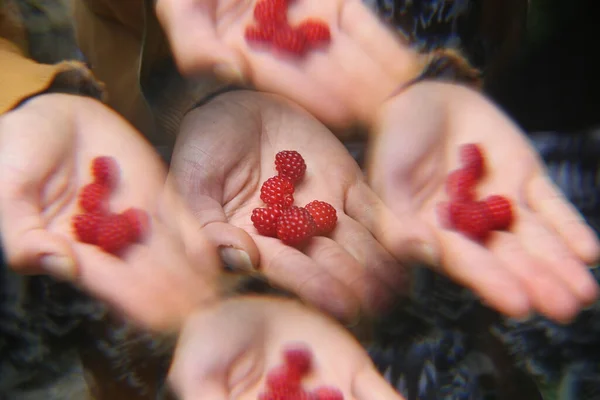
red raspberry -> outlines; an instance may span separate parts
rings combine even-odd
[[[464,169],[460,169],[452,172],[448,175],[446,183],[446,191],[451,200],[457,200],[461,201],[472,200],[475,196],[476,177],[468,170]]]
[[[257,229],[258,233],[264,236],[277,237],[277,221],[282,214],[284,209],[282,205],[278,204],[273,205],[269,205],[265,208],[255,208],[252,213],[251,219],[255,228]]]
[[[492,219],[487,204],[481,201],[475,201],[458,205],[461,203],[453,203],[458,208],[454,211],[455,225],[457,230],[474,240],[481,241],[486,239],[491,230],[491,223]]]
[[[97,245],[105,251],[109,253],[117,253],[126,248],[131,243],[131,226],[129,220],[122,214],[108,214],[101,222],[98,227],[97,234]]]
[[[281,365],[270,370],[267,375],[266,380],[266,384],[269,390],[279,392],[283,390],[289,391],[290,390],[298,390],[300,387],[301,377],[296,371],[289,368],[285,365]]]
[[[130,231],[131,235],[130,238],[131,242],[137,242],[142,240],[149,231],[150,223],[150,218],[149,214],[145,211],[141,209],[137,208],[129,208],[122,213],[123,215],[128,221],[130,225]]]
[[[294,187],[291,181],[285,178],[277,176],[270,178],[264,182],[261,188],[261,193],[260,197],[263,202],[270,205],[280,204],[284,207],[288,207],[292,205],[294,200],[293,197]]]
[[[287,53],[297,56],[302,56],[306,53],[307,47],[306,38],[303,33],[289,26],[283,26],[276,31],[272,41],[275,48]]]
[[[283,242],[289,245],[297,245],[306,241],[312,237],[316,231],[316,227],[313,219],[309,212],[305,209],[300,207],[292,206],[284,211],[278,222],[277,229],[277,237]]]
[[[510,200],[503,196],[497,195],[491,195],[484,200],[489,210],[491,218],[491,230],[505,230],[509,228],[513,221],[513,215],[512,206]]]
[[[480,179],[483,175],[485,171],[484,159],[483,152],[481,148],[478,144],[470,143],[461,146],[459,150],[459,155],[460,161],[464,169],[471,171],[474,176],[476,180]]]
[[[344,398],[343,394],[339,389],[331,387],[324,386],[318,388],[313,391],[313,395],[315,396],[316,400],[343,400]]]
[[[306,171],[306,165],[304,159],[297,151],[289,150],[277,152],[275,159],[275,165],[278,172],[279,176],[287,178],[294,183],[298,182],[304,175]]]
[[[310,349],[305,346],[302,345],[298,346],[290,347],[284,350],[284,358],[285,362],[289,369],[296,371],[300,376],[304,376],[310,372],[312,365],[312,353]]]
[[[288,8],[287,0],[261,0],[256,5],[254,9],[254,19],[260,24],[276,23],[282,25],[287,23],[287,6]]]
[[[303,33],[306,38],[307,43],[310,45],[320,45],[329,43],[331,39],[330,29],[326,23],[322,21],[314,19],[308,19],[299,24],[297,27],[298,30]]]
[[[332,232],[336,225],[337,221],[337,214],[335,208],[328,203],[321,201],[315,200],[303,207],[311,214],[316,226],[316,235],[326,235]]]
[[[471,201],[455,201],[448,203],[448,221],[450,229],[456,229],[460,217],[463,213],[465,209],[471,204]]]
[[[109,188],[114,188],[118,182],[119,176],[119,168],[117,163],[114,158],[107,156],[102,156],[92,159],[92,174],[94,178],[94,182],[104,185]]]
[[[105,213],[108,209],[108,200],[109,190],[107,186],[99,183],[90,183],[82,188],[79,194],[79,204],[82,209],[88,212],[96,212]]]
[[[250,26],[246,28],[245,32],[245,36],[246,40],[254,42],[271,42],[278,27],[278,25],[271,23],[266,23],[259,26]]]
[[[76,236],[79,241],[83,243],[92,244],[97,244],[97,234],[98,228],[103,218],[103,215],[98,213],[85,213],[83,214],[75,215],[72,219],[72,225]]]

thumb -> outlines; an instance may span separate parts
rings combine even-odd
[[[366,184],[362,183],[348,193],[346,208],[347,214],[365,226],[384,248],[400,261],[409,262],[421,262],[431,266],[439,265],[440,248],[437,236],[432,228],[424,221],[420,219],[411,210],[390,209]],[[393,201],[401,204],[401,199],[397,198]]]
[[[40,208],[28,195],[14,196],[9,191],[3,190],[0,200],[0,230],[7,264],[20,273],[48,273],[60,279],[73,280],[76,275],[76,264],[74,254],[67,238],[61,235],[47,231],[42,218]]]
[[[205,72],[207,68],[213,68],[215,72],[222,80],[243,82],[243,57],[224,43],[218,35],[216,27],[217,23],[217,1],[212,0],[190,1],[180,1],[158,0],[156,6],[156,13],[167,35],[177,64],[181,72],[186,75],[191,75],[201,72]]]

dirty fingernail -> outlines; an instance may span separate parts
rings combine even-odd
[[[221,247],[219,250],[220,256],[226,268],[230,269],[234,272],[251,272],[255,270],[255,269],[249,256],[245,251],[237,249],[230,247]]]
[[[75,274],[76,268],[75,263],[72,258],[66,256],[56,255],[45,255],[40,259],[40,263],[42,268],[47,271],[51,274],[57,277],[68,280],[72,280],[75,278]]]
[[[228,82],[243,83],[244,79],[241,70],[232,64],[230,63],[222,63],[215,66],[213,70],[215,75],[220,79]]]

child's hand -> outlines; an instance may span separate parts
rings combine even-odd
[[[253,22],[253,11],[256,1],[229,0],[157,0],[157,14],[168,36],[175,59],[180,69],[187,75],[203,71],[207,68],[216,68],[217,73],[231,79],[249,81],[260,90],[279,94],[289,98],[302,106],[318,118],[327,123],[344,125],[355,120],[370,121],[377,108],[397,87],[418,75],[421,69],[416,55],[397,39],[360,0],[290,0],[289,20],[294,24],[310,16],[324,20],[330,27],[332,40],[328,48],[310,53],[303,61],[276,56],[271,52],[250,47],[244,37],[245,28]]]
[[[71,95],[49,94],[34,98],[19,108],[0,117],[0,231],[7,263],[18,272],[50,275],[73,281],[87,291],[112,305],[146,327],[157,329],[175,329],[188,312],[207,300],[214,300],[216,290],[213,280],[221,266],[213,247],[208,242],[173,190],[165,190],[166,168],[155,152],[139,134],[118,115],[97,101]],[[110,155],[118,161],[121,169],[120,184],[111,199],[111,209],[119,212],[130,207],[140,207],[151,215],[150,232],[145,241],[131,246],[121,258],[107,254],[97,247],[79,242],[73,233],[72,216],[79,213],[78,196],[80,188],[91,181],[90,163],[94,157]],[[190,261],[186,256],[190,242],[199,253],[199,258]]]
[[[405,271],[392,255],[380,245],[381,238],[372,235],[369,229],[375,229],[379,212],[385,208],[368,186],[360,169],[348,151],[330,131],[307,113],[278,97],[247,91],[240,91],[225,94],[188,114],[182,126],[171,164],[171,177],[176,180],[206,232],[222,231],[226,222],[247,232],[260,251],[260,269],[271,282],[294,292],[304,299],[341,318],[354,319],[360,308],[367,313],[376,313],[386,309],[406,287]],[[296,150],[304,157],[308,170],[294,193],[295,204],[303,206],[314,200],[326,201],[337,209],[338,221],[335,230],[327,237],[314,237],[300,250],[284,244],[278,239],[259,235],[251,220],[252,209],[265,206],[260,199],[260,188],[264,181],[277,174],[274,164],[275,154],[283,150]],[[398,239],[403,231],[401,226],[388,224],[382,235],[390,234]],[[246,242],[240,236],[239,245],[244,246]],[[407,232],[406,241],[412,232]]]
[[[181,334],[169,376],[171,385],[178,398],[185,400],[208,399],[212,400],[243,399],[254,400],[264,390],[267,371],[282,364],[281,353],[284,348],[293,343],[305,343],[313,352],[314,372],[302,383],[309,388],[325,385],[336,387],[342,391],[346,400],[403,400],[377,371],[361,345],[345,330],[331,319],[289,300],[247,297],[230,300],[211,309],[202,311],[189,319]]]
[[[438,242],[429,242],[435,252],[440,254],[439,267],[452,278],[474,290],[486,303],[511,316],[522,317],[532,308],[560,322],[572,318],[578,310],[596,299],[599,290],[585,263],[595,262],[599,253],[598,239],[579,214],[548,178],[542,162],[521,131],[479,94],[459,86],[425,82],[416,85],[389,102],[381,114],[370,148],[368,171],[371,185],[381,198],[397,215],[399,223],[409,230],[422,231],[424,223],[436,232]],[[466,143],[479,143],[486,154],[486,177],[479,188],[480,195],[501,194],[510,198],[515,206],[516,220],[510,232],[494,232],[487,246],[480,245],[455,232],[442,228],[436,212],[438,202],[446,200],[445,183],[447,174],[458,167],[458,147]],[[394,243],[384,242],[389,249]]]

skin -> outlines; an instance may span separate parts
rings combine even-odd
[[[366,400],[375,398],[383,400],[398,400],[402,399],[377,371],[362,346],[345,330],[328,317],[288,300],[253,297],[230,300],[192,316],[187,322],[181,334],[169,376],[171,387],[181,400],[205,399],[218,400],[224,399],[248,400],[255,399],[265,386],[266,373],[281,363],[281,350],[297,342],[307,346],[313,351],[315,370],[303,383],[306,387],[312,388],[322,385],[330,385],[339,388],[347,400]]]
[[[439,262],[435,267],[460,283],[472,289],[489,305],[510,316],[523,317],[534,310],[563,323],[571,320],[581,308],[594,302],[598,295],[598,287],[587,266],[597,262],[600,250],[597,236],[574,207],[551,181],[537,153],[520,129],[480,94],[460,86],[433,82],[424,82],[389,101],[382,108],[370,142],[368,161],[369,184],[401,221],[417,219],[434,231],[436,239],[429,243],[433,252],[439,254]],[[495,232],[485,246],[476,243],[455,232],[440,228],[435,206],[446,199],[444,185],[447,174],[459,166],[457,150],[464,143],[479,143],[486,155],[486,176],[478,189],[480,196],[502,194],[513,200],[517,220],[509,232]],[[389,248],[396,239],[386,234],[384,245]]]
[[[52,94],[37,97],[0,118],[0,233],[8,264],[18,272],[35,274],[48,273],[62,279],[72,280],[88,292],[104,300],[146,328],[158,330],[176,330],[188,313],[202,304],[213,301],[217,295],[214,281],[222,265],[213,247],[205,237],[181,200],[171,188],[165,187],[166,169],[154,151],[138,133],[114,112],[95,100],[68,95]],[[71,217],[80,212],[77,203],[78,189],[91,181],[90,162],[97,155],[109,155],[118,160],[121,170],[121,183],[111,198],[111,210],[121,210],[134,206],[147,210],[152,217],[150,234],[144,243],[134,245],[120,258],[104,253],[94,246],[79,243],[73,235]]]

